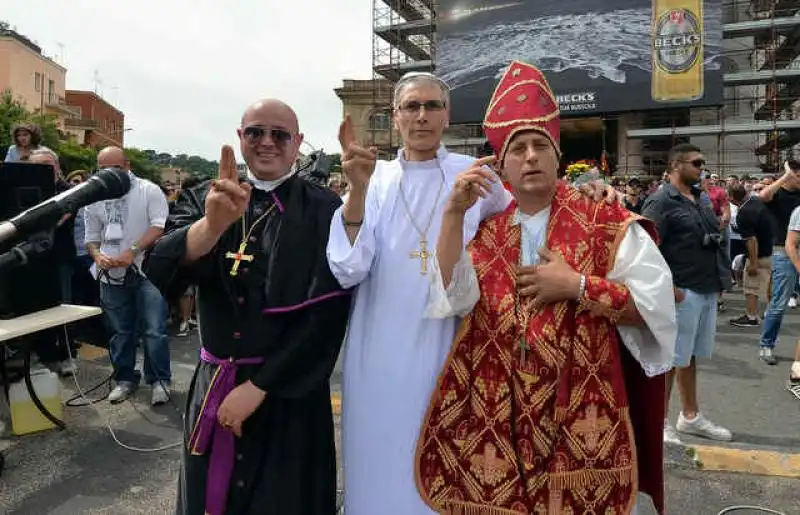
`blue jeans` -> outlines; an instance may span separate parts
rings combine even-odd
[[[135,368],[139,328],[142,334],[144,343],[144,372],[146,383],[151,384],[161,381],[169,383],[171,379],[171,361],[166,330],[166,321],[168,313],[167,303],[152,283],[143,276],[137,275],[123,285],[101,283],[100,294],[106,320],[113,335],[110,341],[110,350],[112,363],[115,369],[115,378],[117,382],[124,381],[139,384],[142,375]]]
[[[798,282],[798,274],[793,264],[783,249],[773,251],[771,271],[772,291],[770,301],[766,313],[760,343],[761,347],[774,348],[776,344],[781,325],[784,312]]]

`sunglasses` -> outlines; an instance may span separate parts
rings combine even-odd
[[[243,129],[243,133],[244,137],[248,144],[253,145],[260,143],[266,134],[268,134],[274,143],[280,145],[284,145],[290,142],[293,136],[289,131],[277,128],[266,128],[258,126],[249,126]]]
[[[446,102],[439,100],[429,100],[424,102],[414,101],[410,101],[400,105],[399,110],[405,113],[417,113],[423,108],[427,111],[440,111],[446,108]]]
[[[703,168],[707,162],[703,159],[698,158],[690,161],[682,161],[690,164],[696,168]]]

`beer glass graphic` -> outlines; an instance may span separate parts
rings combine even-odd
[[[653,0],[651,33],[652,57],[651,96],[655,102],[682,102],[700,99],[704,95],[703,10],[702,0]]]

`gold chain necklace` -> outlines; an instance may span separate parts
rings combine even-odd
[[[420,275],[427,275],[428,267],[428,261],[433,255],[429,253],[428,246],[427,235],[432,224],[433,219],[436,212],[443,188],[446,181],[444,171],[437,158],[437,163],[441,176],[441,180],[437,194],[424,231],[419,227],[413,215],[405,195],[403,187],[402,176],[399,184],[400,196],[407,214],[413,227],[419,235],[420,240],[419,245],[419,249],[410,253],[410,259],[420,259]]]
[[[243,215],[241,219],[242,223],[242,230],[243,238],[238,248],[237,252],[226,252],[225,258],[234,260],[232,267],[229,273],[232,277],[238,275],[238,269],[242,261],[252,262],[254,259],[254,255],[250,254],[245,254],[245,251],[254,228],[274,210],[277,204],[273,203],[268,210],[253,223],[249,230],[246,230],[246,215]]]

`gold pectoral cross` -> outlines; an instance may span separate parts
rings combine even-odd
[[[428,271],[428,259],[432,257],[427,248],[427,239],[420,239],[420,246],[419,250],[411,252],[410,258],[415,259],[420,259],[421,270],[420,271],[421,275],[426,275]]]
[[[238,273],[238,269],[242,261],[252,262],[254,258],[254,255],[249,255],[244,253],[247,245],[247,241],[243,241],[240,245],[237,252],[226,252],[225,258],[235,260],[230,271],[230,276],[236,276]]]

